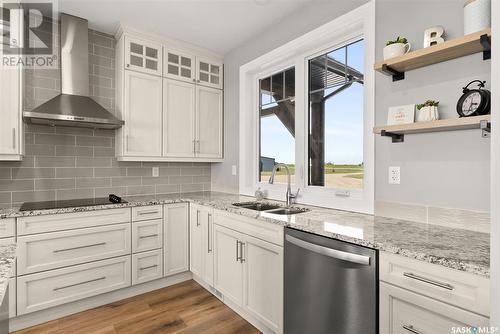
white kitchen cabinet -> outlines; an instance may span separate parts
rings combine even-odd
[[[163,88],[163,157],[191,158],[195,157],[196,145],[195,123],[196,107],[196,86],[193,84],[170,79],[164,79]]]
[[[0,128],[0,160],[22,160],[23,150],[23,128],[21,112],[21,70],[18,68],[2,68],[0,71],[0,113],[1,117]]]
[[[164,52],[165,57],[164,60],[164,77],[189,82],[191,83],[196,82],[195,76],[196,74],[196,65],[195,56],[188,53],[176,50],[171,48],[165,47]]]
[[[123,116],[125,123],[121,130],[122,152],[118,153],[125,157],[160,157],[162,153],[162,78],[146,74],[129,71],[125,71],[124,78],[124,89]]]
[[[165,205],[164,210],[164,276],[168,276],[187,271],[189,270],[189,207],[187,203],[181,203],[177,204],[173,204]]]
[[[137,222],[133,222],[132,227],[132,252],[134,253],[156,249],[162,248],[163,237],[162,230],[162,219],[156,219],[154,220],[150,220]]]
[[[214,250],[215,254],[214,265],[214,287],[223,294],[224,298],[229,300],[233,303],[240,307],[243,305],[243,279],[244,261],[243,238],[243,234],[215,224],[214,229]]]
[[[213,231],[213,216],[212,209],[198,205],[191,205],[191,217],[190,221],[191,229],[191,270],[202,279],[206,283],[211,286],[213,285],[214,270]]]
[[[161,43],[158,43],[128,36],[125,36],[125,59],[124,64],[126,69],[160,76],[162,75],[162,48]]]
[[[13,318],[17,316],[17,304],[16,283],[16,278],[10,278],[9,281],[8,285],[9,305],[9,318]]]
[[[196,101],[197,137],[197,156],[203,158],[222,158],[223,154],[222,150],[223,148],[223,93],[221,90],[200,86],[196,86],[196,93],[197,97]]]
[[[382,282],[380,284],[380,333],[393,334],[419,333],[423,334],[440,333],[453,333],[452,328],[473,327],[489,326],[489,319],[474,313],[435,300],[389,284]]]
[[[197,57],[197,83],[204,86],[211,87],[219,89],[223,89],[223,64],[214,60],[201,57]]]
[[[281,333],[282,329],[283,311],[283,248],[268,242],[246,235],[245,234],[242,247],[243,253],[241,255],[244,265],[244,273],[243,284],[244,288],[243,303],[243,308],[254,317],[262,322],[276,333]]]
[[[132,285],[134,285],[142,283],[161,278],[163,275],[163,268],[162,249],[134,254],[132,256]]]

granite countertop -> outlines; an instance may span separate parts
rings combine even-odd
[[[14,268],[16,256],[16,252],[17,246],[14,242],[13,244],[0,245],[0,303],[2,302],[7,290],[9,279],[12,276]]]
[[[302,205],[295,206],[310,209],[310,211],[290,216],[279,215],[251,210],[233,206],[232,203],[238,202],[253,201],[253,197],[215,192],[199,192],[197,193],[176,194],[152,197],[148,196],[126,198],[130,203],[49,210],[21,211],[15,208],[0,210],[0,218],[28,216],[97,210],[102,209],[186,202],[190,202],[204,205],[229,212],[329,237],[431,263],[484,276],[489,277],[490,234],[434,225],[324,208]]]

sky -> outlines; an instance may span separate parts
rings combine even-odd
[[[358,164],[363,162],[363,86],[355,82],[351,87],[326,101],[325,127],[325,162],[332,162],[336,164]],[[261,118],[261,156],[272,157],[278,162],[295,164],[295,154],[294,139],[276,116]],[[363,58],[364,48],[363,40],[347,46],[347,64],[364,74]],[[345,58],[345,48],[333,51],[328,55],[343,62]],[[327,94],[336,88],[326,90]]]

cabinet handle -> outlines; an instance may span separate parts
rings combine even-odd
[[[212,214],[209,213],[208,216],[207,232],[207,236],[208,240],[207,241],[207,245],[208,249],[207,250],[209,254],[212,251],[211,246],[211,240],[210,233],[211,227],[210,229]]]
[[[102,243],[98,243],[87,245],[75,247],[64,249],[59,249],[53,250],[53,253],[57,253],[62,252],[75,250],[87,248],[93,247],[106,245],[106,242],[100,242]]]
[[[130,64],[126,64],[126,67],[129,68],[130,66]]]
[[[403,325],[402,327],[409,332],[415,334],[423,334],[423,333],[415,329],[414,328],[412,325]]]
[[[158,210],[150,210],[148,211],[138,211],[138,215],[141,215],[154,214],[158,213]]]
[[[243,252],[245,243],[244,242],[240,242],[240,263],[246,262],[245,261],[245,260],[243,256],[244,253]]]
[[[139,270],[142,270],[140,271],[150,269],[158,267],[158,265],[156,264],[154,265],[152,265],[144,267],[139,268]]]
[[[16,128],[12,128],[12,143],[13,149],[16,149]]]
[[[106,277],[104,276],[100,277],[95,279],[89,280],[82,282],[69,285],[65,286],[59,287],[54,288],[53,291],[56,291],[64,289],[81,285],[94,282],[100,281],[106,279]]]
[[[197,153],[201,153],[201,145],[200,140],[195,141],[197,142],[197,148],[198,146],[197,150]]]
[[[236,241],[236,261],[238,262],[240,260],[239,253],[239,243],[240,243],[237,239]]]
[[[143,239],[152,237],[156,237],[160,234],[152,234],[148,235],[140,236],[139,239]]]
[[[200,226],[200,220],[199,218],[200,212],[201,211],[197,210],[196,225],[196,226]]]
[[[440,282],[433,280],[427,278],[419,275],[408,272],[404,272],[403,275],[404,276],[408,278],[416,280],[433,285],[442,288],[449,290],[454,290],[453,286],[449,284]]]
[[[126,135],[126,139],[125,137],[126,143],[126,151],[129,152],[129,135]]]
[[[196,140],[193,140],[193,153],[196,153]]]

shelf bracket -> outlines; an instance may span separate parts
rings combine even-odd
[[[482,131],[482,137],[485,138],[490,138],[491,134],[491,122],[490,122],[486,120],[481,120],[480,123],[480,128]]]
[[[400,72],[396,70],[395,70],[386,64],[383,64],[382,67],[382,72],[383,72],[388,75],[391,75],[393,80],[393,81],[397,81],[404,80],[405,78],[405,72]]]
[[[399,143],[404,142],[404,134],[398,134],[390,132],[388,132],[385,130],[381,130],[381,136],[391,137],[392,141],[392,143]]]
[[[491,59],[491,38],[486,34],[484,34],[480,36],[480,42],[483,48],[483,60],[486,60]]]

